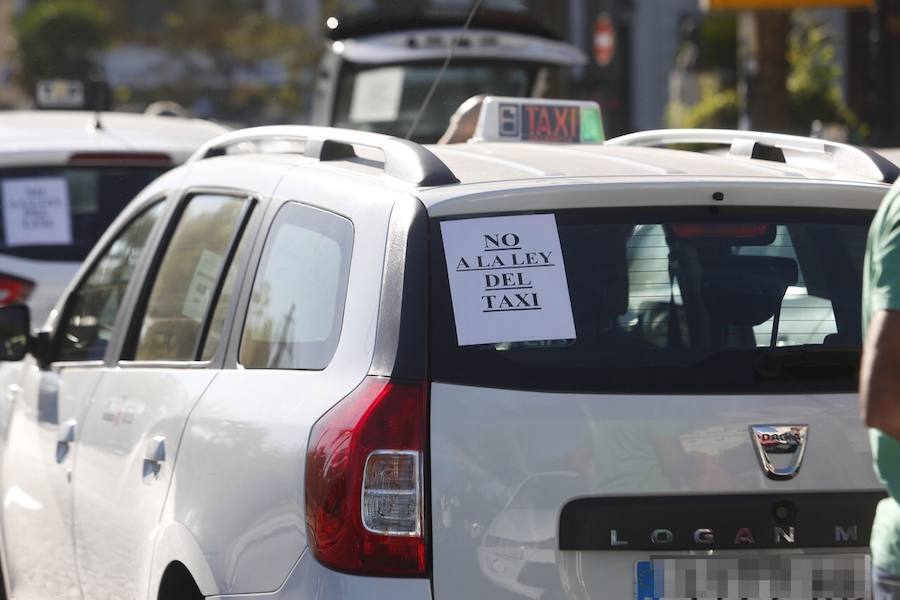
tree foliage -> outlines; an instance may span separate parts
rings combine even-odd
[[[64,78],[83,79],[97,75],[99,68],[99,53],[109,44],[110,34],[108,24],[102,12],[96,8],[90,0],[42,0],[33,3],[21,16],[14,20],[13,27],[17,37],[19,49],[18,79],[27,90],[32,90],[38,80],[48,78]]]
[[[793,16],[784,59],[787,67],[786,87],[788,94],[788,106],[772,108],[785,111],[788,118],[786,128],[793,133],[808,135],[813,120],[847,126],[851,137],[857,139],[867,136],[868,130],[847,106],[841,91],[841,68],[837,61],[837,51],[833,37],[827,25],[818,22],[800,11]],[[676,102],[671,103],[666,113],[669,126],[684,127],[735,127],[739,112],[737,89],[706,84],[701,87],[701,100],[693,106],[684,106]],[[719,47],[728,47],[719,35]],[[727,29],[719,27],[718,33],[730,33]]]
[[[668,108],[667,115],[667,121],[671,126],[687,128],[734,128],[739,116],[737,94],[734,88],[720,89],[706,81],[702,87],[701,101],[692,106],[687,107],[679,103],[671,103]]]
[[[732,72],[736,70],[737,48],[737,21],[735,13],[723,12],[708,14],[700,24],[696,26],[696,43],[698,47],[697,68],[704,70],[728,70]]]
[[[845,125],[852,130],[860,129],[860,122],[846,104],[841,91],[841,69],[837,62],[837,51],[830,32],[826,26],[799,16],[789,38],[787,60],[791,67],[786,86],[791,96],[791,118],[796,127],[809,131],[810,123],[814,120]]]
[[[163,26],[158,33],[160,45],[168,49],[173,59],[181,61],[194,82],[205,80],[207,86],[218,79],[217,87],[226,93],[222,100],[227,105],[226,111],[236,114],[264,110],[267,105],[277,105],[281,111],[296,112],[302,100],[300,92],[304,85],[303,77],[316,62],[320,49],[318,43],[313,43],[305,29],[273,18],[257,10],[253,10],[240,0],[191,0],[177,3],[163,14]],[[280,83],[270,86],[252,77],[241,77],[249,73],[258,73],[268,68],[283,71]],[[205,91],[189,84],[184,88],[197,94]]]

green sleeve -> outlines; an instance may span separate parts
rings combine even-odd
[[[879,310],[900,310],[900,203],[896,194],[891,200],[891,205],[882,224],[882,232],[872,253],[872,280],[870,284],[870,309],[872,313]]]

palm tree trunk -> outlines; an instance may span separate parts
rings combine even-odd
[[[753,129],[786,132],[790,130],[790,99],[787,88],[788,67],[787,54],[788,37],[790,29],[790,11],[759,11],[754,14],[756,21],[755,33],[757,69],[748,91],[748,107]]]

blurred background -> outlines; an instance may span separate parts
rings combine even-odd
[[[483,0],[473,27],[523,32],[562,42],[580,51],[583,60],[560,60],[528,91],[546,96],[595,99],[602,105],[607,135],[660,127],[738,127],[797,133],[878,146],[900,146],[900,60],[900,0]],[[88,95],[96,107],[140,113],[156,101],[173,101],[187,113],[233,125],[310,122],[327,102],[333,123],[368,127],[361,115],[370,114],[353,99],[348,123],[338,122],[345,74],[339,74],[327,54],[340,54],[349,40],[404,27],[414,29],[437,19],[442,26],[463,22],[472,0],[389,1],[385,0],[0,0],[0,109],[32,108],[39,80],[72,79],[88,82]],[[448,95],[435,94],[447,115],[459,104],[452,87],[480,92],[470,81],[467,85],[446,81]],[[514,74],[485,72],[488,80],[512,81]],[[421,42],[411,36],[406,45],[411,49]],[[403,58],[393,57],[384,64],[402,64]]]

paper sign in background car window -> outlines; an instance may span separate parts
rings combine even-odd
[[[361,123],[387,122],[396,120],[399,114],[402,97],[404,80],[404,70],[400,67],[386,67],[360,72],[355,79],[349,115],[350,122]]]
[[[5,179],[1,184],[4,235],[7,247],[47,245],[70,245],[72,241],[72,231],[69,193],[66,179],[61,177],[28,178]]]
[[[441,227],[457,335],[459,345],[564,339],[572,339],[576,336],[564,264],[555,217],[551,214],[467,219],[441,222]]]
[[[201,322],[205,315],[211,295],[221,268],[223,260],[221,256],[208,250],[204,249],[196,266],[183,305],[182,312],[184,316],[197,322]]]

